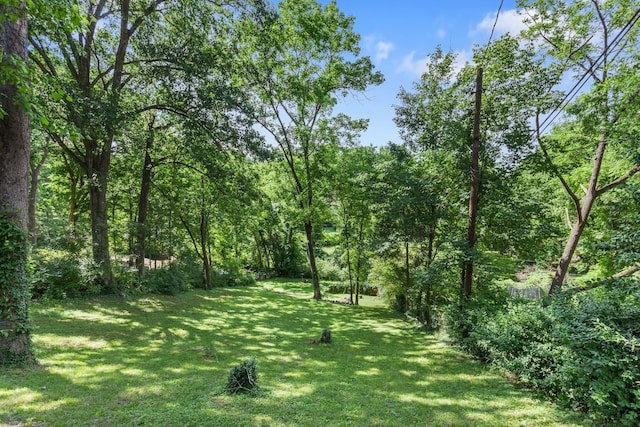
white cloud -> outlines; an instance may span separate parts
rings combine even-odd
[[[395,49],[394,44],[390,42],[378,41],[376,45],[376,51],[375,60],[377,65],[382,61],[388,59],[390,52]]]
[[[509,33],[513,35],[517,35],[521,31],[527,28],[526,24],[523,22],[524,16],[519,13],[516,9],[512,9],[500,12],[497,22],[496,21],[496,12],[487,14],[484,18],[472,31],[472,36],[476,36],[480,34],[490,34],[491,31],[495,23],[496,23],[494,36],[498,36],[505,33]]]
[[[375,35],[371,34],[366,36],[362,37],[362,41],[367,51],[371,51],[375,45],[376,37]]]
[[[441,28],[437,30],[437,37],[440,39],[446,38],[447,32],[445,29]]]
[[[456,56],[455,61],[453,65],[454,71],[457,74],[463,69],[465,65],[469,64],[473,64],[473,60],[471,51],[463,50],[454,52]]]
[[[406,72],[412,74],[416,77],[420,77],[427,69],[428,56],[416,59],[415,56],[416,52],[413,51],[404,56],[397,68],[397,72]],[[454,73],[458,73],[468,63],[472,63],[472,55],[469,51],[463,50],[454,52],[456,59],[453,66]]]
[[[425,58],[416,60],[414,59],[416,51],[413,51],[403,57],[401,62],[397,69],[400,72],[407,72],[419,77],[426,71],[426,67],[427,59]]]

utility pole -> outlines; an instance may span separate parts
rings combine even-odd
[[[461,291],[463,297],[467,298],[471,295],[473,278],[473,264],[472,251],[475,244],[475,233],[478,205],[478,196],[480,183],[479,176],[480,125],[480,121],[482,90],[482,81],[483,71],[481,67],[478,67],[476,80],[475,101],[475,109],[473,131],[473,137],[471,153],[471,178],[468,223],[467,244],[468,251],[467,256],[470,257],[466,259],[463,267]]]

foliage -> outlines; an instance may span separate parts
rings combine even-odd
[[[41,249],[33,252],[31,258],[32,274],[30,286],[30,292],[33,299],[47,298],[60,299],[94,295],[98,294],[101,290],[99,282],[99,271],[91,260],[80,257],[76,254],[64,251],[51,249]]]
[[[318,257],[316,261],[317,263],[318,274],[321,280],[326,281],[340,281],[344,280],[346,275],[344,270],[342,269],[332,260],[324,257],[322,258]]]
[[[349,283],[338,282],[340,283],[331,283],[327,285],[327,292],[331,294],[349,294],[351,289]],[[363,283],[365,284],[361,284],[361,288],[359,291],[360,295],[378,296],[379,292],[378,288],[368,283]]]
[[[640,410],[640,396],[638,387],[640,380],[640,283],[628,279],[606,281],[594,290],[562,298],[542,307],[538,301],[511,300],[499,305],[477,300],[460,310],[454,309],[448,317],[449,332],[454,341],[473,355],[513,374],[525,385],[543,392],[555,401],[586,413],[597,422],[609,425],[638,425]]]
[[[26,261],[28,254],[28,243],[26,233],[19,221],[15,219],[13,214],[6,212],[0,212],[0,365],[19,365],[31,362],[34,358],[30,348],[31,342],[31,333],[28,315],[28,278],[26,266]]]
[[[177,266],[171,264],[166,268],[160,268],[147,270],[142,279],[144,287],[151,293],[167,295],[176,295],[188,290],[188,284],[185,276],[182,270]]]
[[[237,267],[238,266],[229,265],[226,270],[212,270],[212,285],[215,287],[227,287],[250,286],[255,285],[256,282],[252,274]]]
[[[354,18],[346,16],[339,10],[335,1],[323,4],[315,0],[283,0],[275,7],[267,8],[261,17],[240,21],[241,39],[239,57],[243,74],[239,78],[241,85],[247,89],[257,106],[249,114],[276,142],[286,163],[291,193],[294,197],[298,224],[304,225],[307,248],[315,299],[321,299],[321,295],[314,250],[314,229],[317,225],[318,206],[322,200],[317,194],[322,187],[337,146],[354,143],[367,124],[366,120],[354,120],[343,114],[334,115],[333,110],[339,99],[351,93],[361,93],[371,85],[380,85],[383,81],[382,73],[375,71],[370,57],[360,56],[359,36],[354,30]]]
[[[248,359],[243,361],[238,365],[234,367],[230,370],[225,388],[225,392],[232,394],[245,393],[250,391],[257,387],[257,383],[258,377],[256,360],[255,355],[252,359]]]

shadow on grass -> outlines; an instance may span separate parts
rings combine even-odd
[[[174,297],[153,297],[128,302],[112,298],[73,301],[33,307],[34,339],[41,365],[33,370],[8,370],[0,379],[0,414],[0,424],[37,425],[92,425],[315,426],[480,425],[580,425],[575,417],[536,400],[439,341],[436,337],[415,330],[387,309],[336,305],[276,293],[261,287],[218,289],[210,292],[196,291]],[[257,356],[260,390],[256,396],[229,396],[222,393],[229,369],[250,356]],[[332,330],[332,344],[313,345],[324,327]]]

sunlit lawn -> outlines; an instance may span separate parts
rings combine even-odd
[[[297,282],[262,282],[257,287],[195,291],[175,297],[149,297],[130,302],[110,297],[33,306],[34,342],[40,365],[30,370],[0,370],[0,425],[5,426],[406,426],[554,426],[585,425],[573,414],[559,411],[447,346],[439,339],[416,329],[370,297],[365,297],[363,308],[310,300],[310,285]],[[260,390],[256,395],[230,396],[222,393],[230,368],[251,356],[257,356]],[[324,328],[331,328],[333,343],[326,345],[312,345]]]

